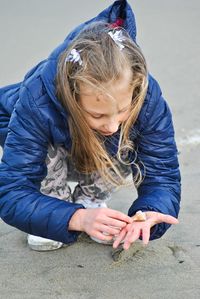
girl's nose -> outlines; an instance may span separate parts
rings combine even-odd
[[[117,120],[112,120],[109,122],[104,126],[107,133],[114,134],[116,131],[117,133],[118,127],[119,129],[119,124]]]

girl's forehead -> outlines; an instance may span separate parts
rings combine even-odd
[[[117,97],[115,96],[120,94],[123,96],[130,94],[133,90],[131,82],[132,82],[132,74],[131,70],[125,70],[120,79],[106,83],[101,84],[103,88],[101,91],[99,88],[93,87],[89,85],[84,83],[80,83],[79,85],[80,91],[80,96],[88,96],[88,97],[92,96],[101,97],[102,94],[109,94],[115,98]]]
[[[132,100],[133,88],[130,83],[131,83],[130,74],[125,76],[120,80],[111,83],[111,82],[103,85],[105,92],[100,92],[97,88],[85,85],[80,86],[80,93],[79,100],[82,107],[85,111],[89,112],[105,114],[112,113],[119,111],[124,109],[131,104]]]

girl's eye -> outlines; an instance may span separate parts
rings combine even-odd
[[[130,109],[128,108],[125,109],[119,112],[120,113],[124,113],[128,111]]]
[[[99,116],[95,115],[91,115],[93,118],[98,119],[103,118],[104,115],[97,115]],[[127,112],[129,110],[127,109],[124,110],[119,112],[119,114],[122,114]]]
[[[93,118],[98,119],[102,118],[102,115],[97,116],[93,115],[92,116]]]

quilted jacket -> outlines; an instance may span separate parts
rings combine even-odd
[[[45,162],[49,143],[63,145],[70,151],[71,141],[67,120],[67,113],[56,97],[54,82],[58,58],[61,52],[66,49],[77,34],[86,24],[99,20],[114,23],[121,18],[125,20],[123,25],[133,40],[136,40],[136,30],[134,14],[127,1],[116,1],[94,18],[76,27],[56,49],[44,60],[27,73],[22,82],[4,87],[0,89],[0,143],[3,148],[3,155],[0,167],[0,217],[8,224],[28,233],[55,240],[65,243],[70,243],[77,240],[78,232],[68,230],[69,221],[73,215],[82,205],[62,201],[57,198],[45,195],[40,192],[40,186],[47,173],[47,168]],[[176,146],[174,138],[174,132],[171,114],[169,107],[162,95],[158,82],[149,74],[148,90],[144,103],[136,123],[133,127],[135,133],[132,138],[137,147],[138,159],[144,163],[146,170],[145,178],[138,190],[138,198],[134,201],[128,212],[131,217],[137,210],[150,211],[157,211],[177,217],[179,212],[180,196],[180,177]],[[162,222],[154,228],[151,239],[160,238],[170,226]],[[113,142],[109,142],[109,138],[106,146],[109,153],[114,156],[117,150],[117,144],[113,146]]]

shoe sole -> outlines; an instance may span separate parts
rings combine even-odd
[[[50,245],[46,244],[37,245],[31,244],[27,244],[30,246],[28,247],[35,251],[51,251],[56,250],[62,247],[63,246],[62,242],[61,244],[54,244],[56,245],[48,244]]]

